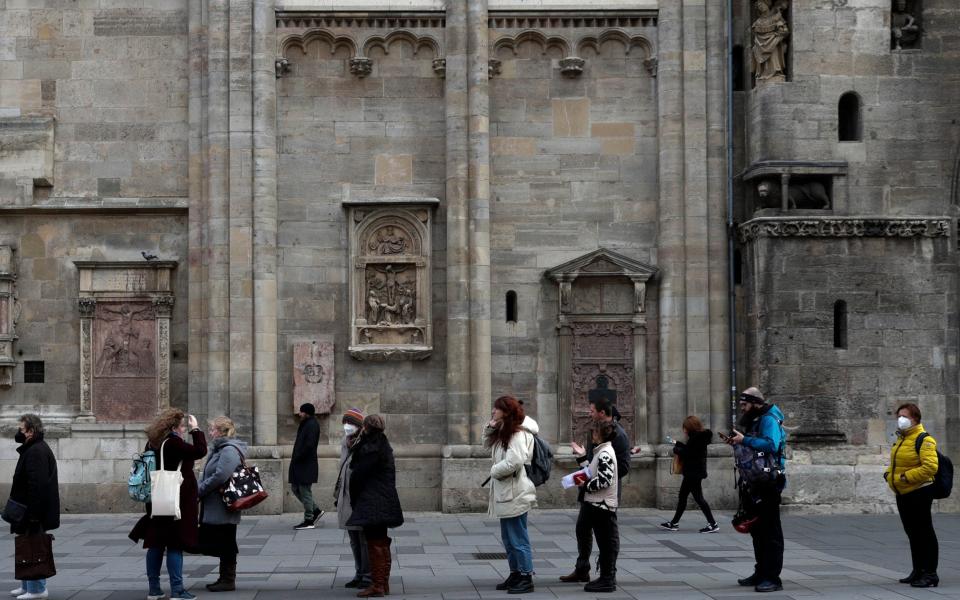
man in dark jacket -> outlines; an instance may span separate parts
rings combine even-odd
[[[324,512],[317,507],[312,494],[312,485],[318,481],[318,472],[317,449],[319,441],[320,427],[315,417],[315,407],[309,403],[302,404],[298,414],[301,419],[291,457],[288,477],[293,493],[304,506],[304,520],[293,528],[298,530],[314,528],[317,521],[323,516]]]
[[[589,413],[593,421],[610,422],[614,424],[615,436],[612,445],[617,461],[618,489],[618,502],[621,495],[622,485],[618,484],[629,473],[630,463],[630,443],[626,432],[615,417],[619,415],[614,405],[605,399],[594,398],[589,401]],[[593,535],[589,515],[584,502],[585,486],[581,486],[578,496],[580,508],[576,525],[576,535],[578,550],[578,555],[574,571],[571,574],[559,577],[561,582],[590,582],[590,557],[593,546]],[[575,442],[570,445],[577,456],[578,465],[587,466],[592,461],[595,445],[591,440],[586,448]],[[615,518],[612,523],[611,535],[618,536],[618,525]]]
[[[35,413],[21,416],[18,432],[14,439],[22,445],[16,449],[19,455],[10,492],[10,499],[26,506],[22,518],[11,523],[11,533],[22,535],[40,533],[56,529],[60,526],[60,503],[58,487],[57,462],[51,450],[44,440],[44,428],[41,420]],[[20,600],[47,599],[46,579],[21,581],[21,587],[13,594]]]

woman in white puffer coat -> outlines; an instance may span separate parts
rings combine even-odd
[[[500,519],[502,541],[508,557],[510,575],[505,581],[497,586],[497,590],[507,590],[511,595],[534,592],[532,578],[533,567],[532,554],[527,526],[527,513],[537,505],[535,486],[527,475],[524,465],[531,462],[534,449],[534,437],[539,428],[534,420],[525,416],[522,405],[512,396],[502,396],[494,402],[493,416],[486,429],[486,446],[491,449],[492,464],[490,472],[491,484],[488,515]]]

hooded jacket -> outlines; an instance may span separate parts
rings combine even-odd
[[[239,524],[242,514],[238,511],[228,511],[220,490],[230,479],[236,469],[246,457],[247,443],[235,438],[217,437],[210,443],[211,450],[203,469],[201,479],[198,484],[198,494],[201,500],[202,508],[201,522],[212,525]]]
[[[678,442],[674,445],[673,453],[679,456],[682,462],[682,476],[703,479],[707,477],[707,448],[713,437],[712,430],[706,429],[701,431],[696,431],[689,434],[687,442]]]
[[[906,430],[897,432],[897,440],[891,448],[890,463],[884,473],[884,477],[892,491],[898,495],[907,494],[932,483],[939,467],[939,463],[936,450],[936,442],[929,434],[921,445],[919,456],[916,451],[916,441],[919,435],[926,432],[922,424],[918,424]]]
[[[348,526],[397,528],[405,522],[396,486],[396,469],[393,450],[385,434],[381,431],[373,429],[363,433],[352,450],[350,462],[351,472],[348,483],[348,490],[352,513],[344,525]]]
[[[537,423],[527,415],[522,423],[520,430],[512,436],[506,449],[497,442],[491,449],[492,465],[490,471],[491,484],[487,515],[501,519],[515,517],[526,513],[537,505],[535,486],[526,473],[525,464],[530,464],[534,450],[534,436],[540,431]]]

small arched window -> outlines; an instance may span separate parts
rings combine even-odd
[[[838,133],[839,141],[862,141],[862,121],[861,100],[859,96],[856,92],[847,92],[840,97],[838,104]]]
[[[848,344],[847,329],[847,303],[843,300],[837,300],[834,304],[834,347],[846,349]]]
[[[513,323],[517,322],[517,292],[511,290],[506,293],[505,302],[505,307],[506,321],[509,323]]]

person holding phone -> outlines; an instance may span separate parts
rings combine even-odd
[[[678,531],[680,520],[686,508],[688,496],[692,494],[695,501],[703,513],[707,521],[707,525],[699,530],[700,533],[713,533],[719,531],[719,527],[715,520],[702,492],[702,480],[707,477],[707,449],[712,440],[712,432],[704,427],[698,416],[690,415],[683,420],[682,430],[687,439],[686,443],[678,441],[674,444],[673,453],[680,457],[683,477],[674,516],[670,521],[662,523],[658,527],[671,531]]]
[[[183,477],[179,500],[181,517],[178,521],[172,516],[152,517],[152,503],[146,502],[146,513],[136,524],[128,536],[135,542],[143,541],[143,546],[147,549],[146,566],[149,588],[147,600],[162,600],[165,596],[160,586],[160,570],[165,553],[171,591],[169,600],[193,600],[197,597],[185,589],[183,578],[183,551],[196,551],[199,545],[198,532],[199,502],[198,485],[194,472],[194,462],[204,457],[207,452],[206,438],[195,417],[177,408],[168,408],[159,414],[145,429],[148,439],[146,450],[152,450],[158,454],[157,465],[161,464],[161,451],[164,470],[174,471],[179,468]],[[184,440],[188,431],[192,442]]]

